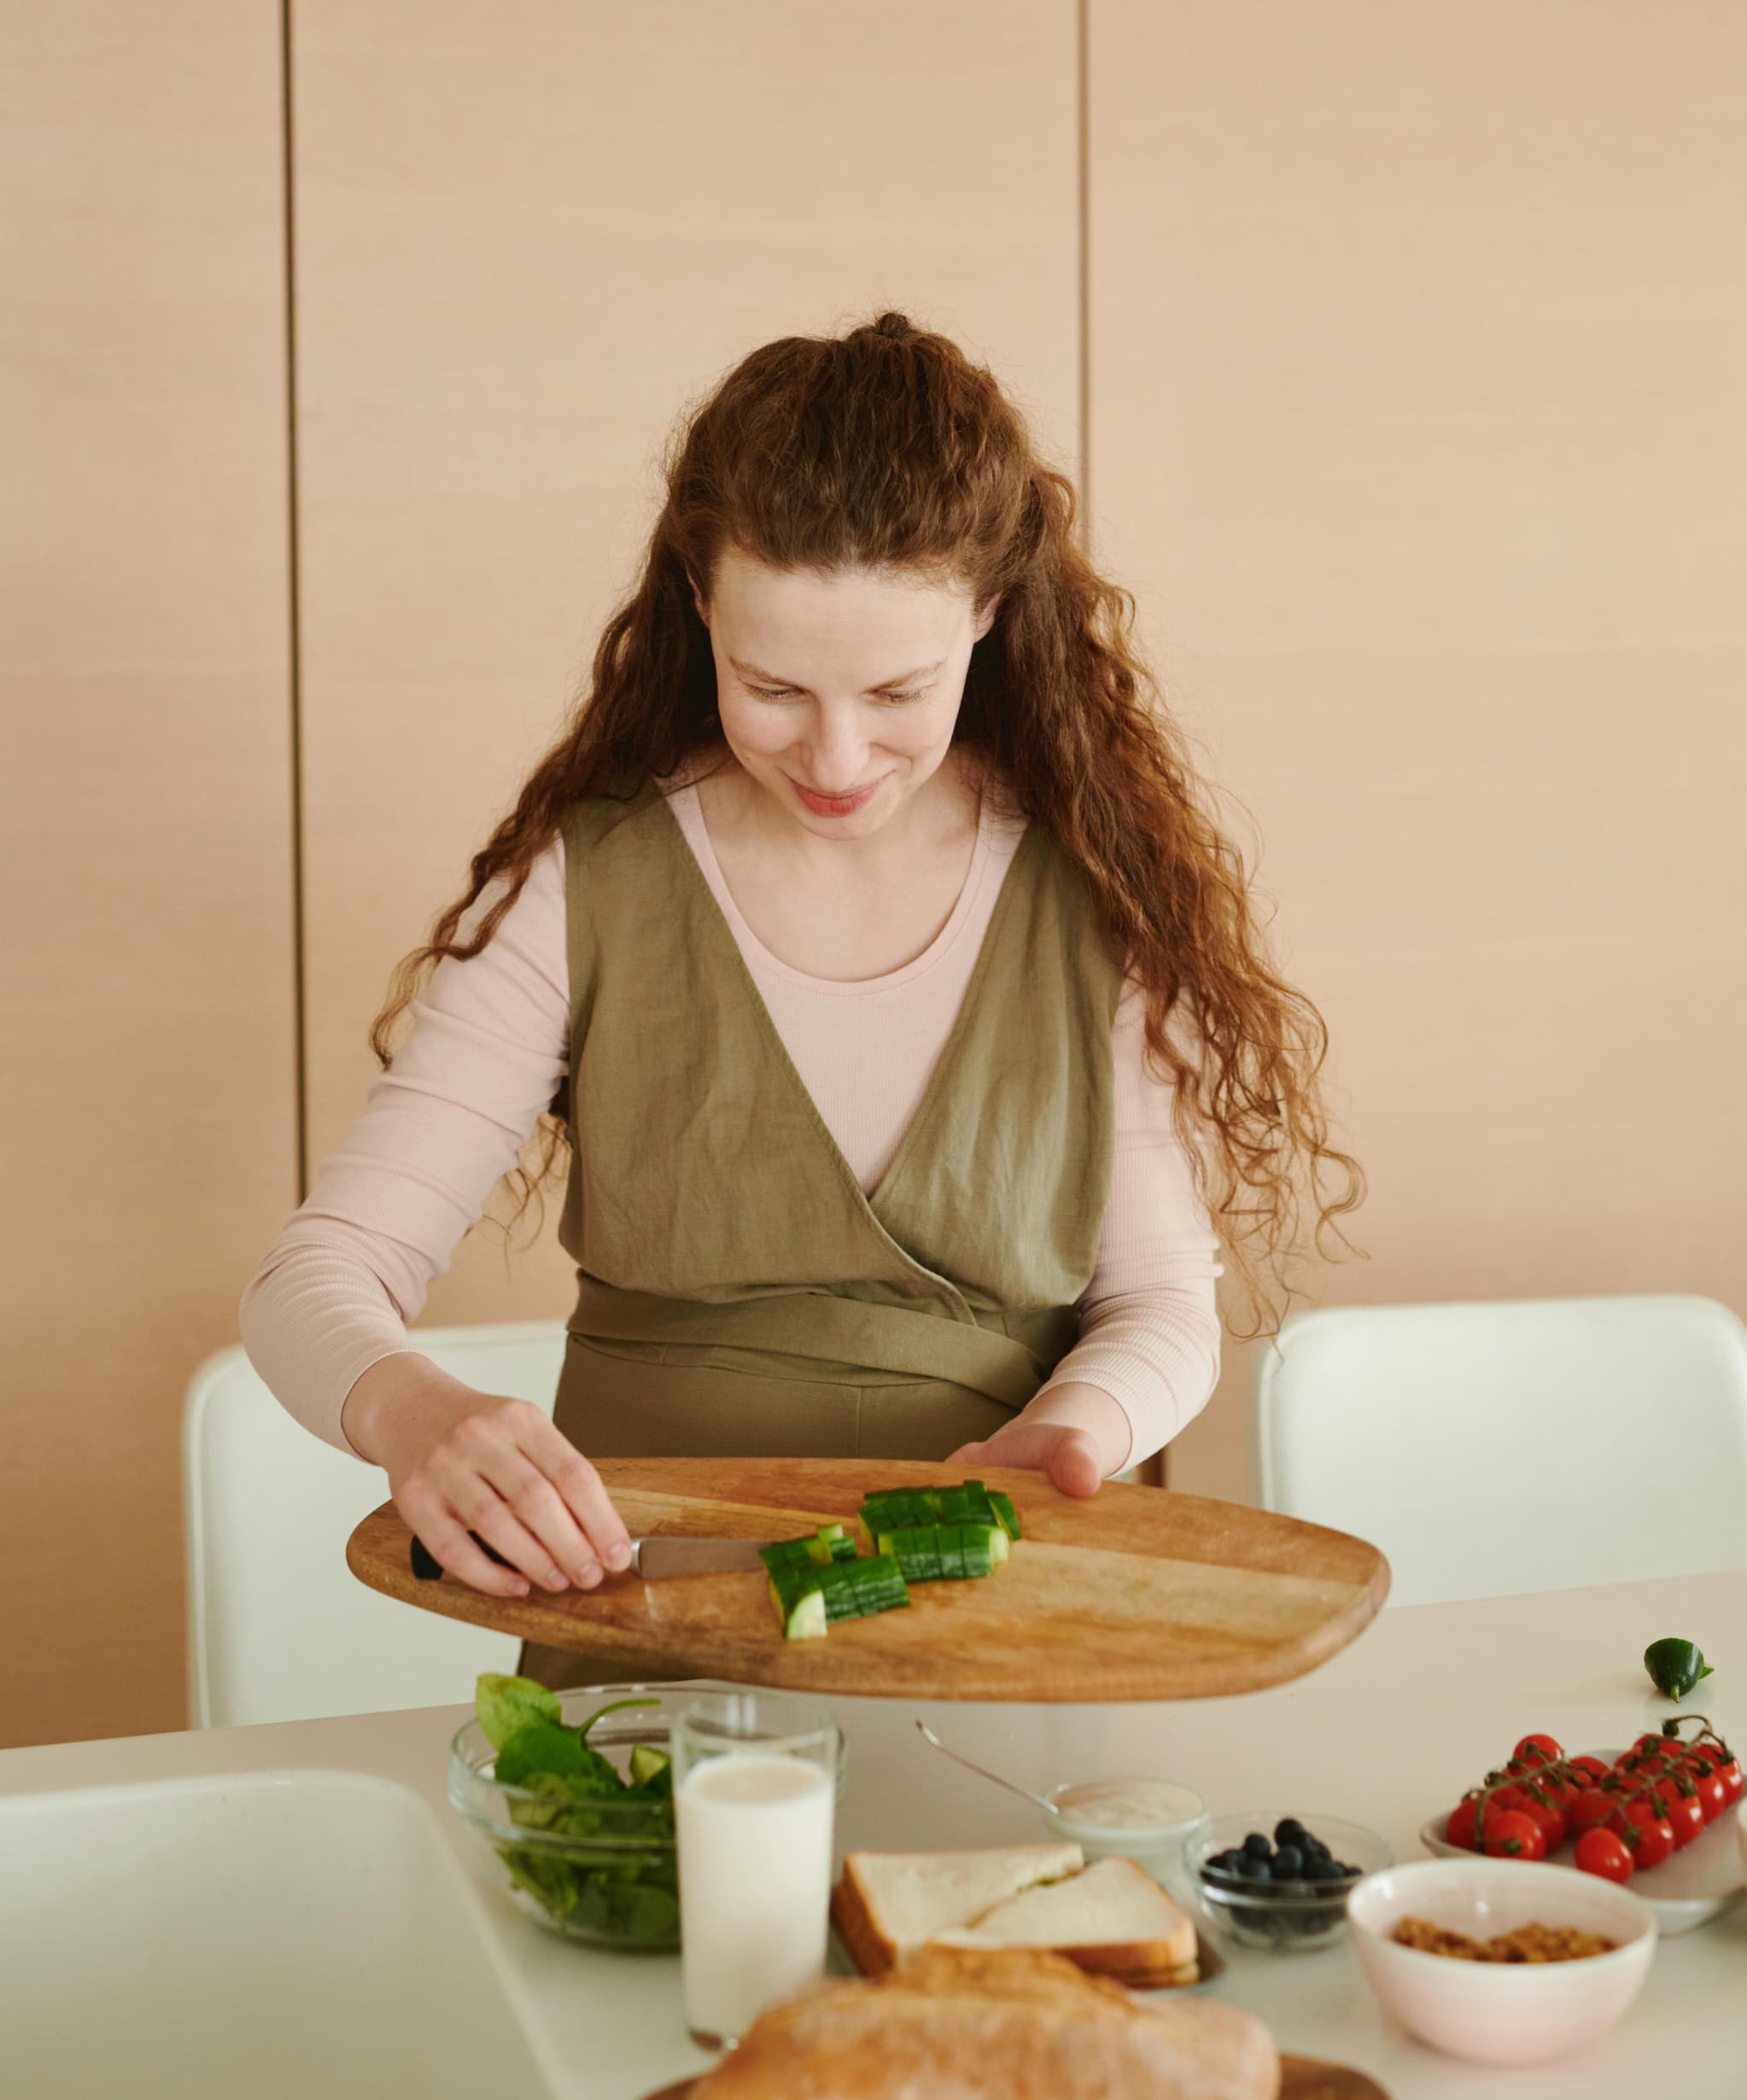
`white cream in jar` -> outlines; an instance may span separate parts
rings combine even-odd
[[[1066,1783],[1050,1791],[1045,1822],[1054,1837],[1078,1842],[1088,1862],[1114,1854],[1131,1858],[1162,1880],[1178,1865],[1185,1841],[1207,1826],[1207,1806],[1200,1795],[1185,1785],[1153,1777],[1131,1776]]]

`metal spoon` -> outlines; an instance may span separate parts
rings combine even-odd
[[[1046,1799],[976,1764],[948,1747],[925,1722],[917,1718],[915,1726],[927,1741],[951,1759],[979,1776],[1026,1800],[1047,1813],[1054,1813],[1052,1804]]]

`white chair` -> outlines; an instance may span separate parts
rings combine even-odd
[[[383,1473],[314,1438],[287,1414],[254,1371],[239,1345],[210,1356],[193,1374],[184,1404],[183,1451],[191,1726],[224,1726],[469,1701],[478,1671],[514,1669],[517,1640],[410,1607],[365,1588],[346,1566],[344,1543],[359,1520],[388,1496]],[[411,1343],[451,1374],[478,1389],[553,1406],[565,1345],[563,1323],[553,1321],[410,1330]]]
[[[1291,1317],[1258,1357],[1250,1407],[1251,1489],[1260,1506],[1359,1535],[1382,1549],[1393,1566],[1393,1604],[1450,1601],[1747,1566],[1747,1327],[1723,1304],[1697,1296],[1624,1297],[1337,1308]]]

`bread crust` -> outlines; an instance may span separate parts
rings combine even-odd
[[[879,1932],[852,1878],[850,1863],[846,1861],[844,1876],[833,1887],[830,1901],[830,1922],[856,1969],[864,1975],[877,1975],[894,1967],[897,1951],[894,1942]]]
[[[1251,2015],[1224,2003],[1188,1999],[1154,2008],[1138,2006],[1121,1986],[1049,1951],[1022,1948],[985,1950],[932,1947],[872,1980],[819,1983],[756,2020],[737,2050],[698,2082],[696,2100],[1278,2100],[1279,2059],[1265,2027]]]

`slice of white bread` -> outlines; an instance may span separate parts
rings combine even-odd
[[[938,1943],[962,1947],[1030,1946],[1054,1949],[1085,1969],[1116,1975],[1161,1974],[1179,1981],[1192,1980],[1198,1952],[1195,1922],[1149,1874],[1128,1858],[1103,1858],[1075,1876],[1027,1889],[977,1917],[968,1928],[948,1928],[933,1936]]]
[[[1030,1949],[967,1950],[932,1948],[873,1980],[825,1980],[760,2015],[732,2052],[696,2083],[694,2100],[1278,2100],[1281,2062],[1265,2026],[1231,2004],[1188,1999],[1142,2007],[1121,1987],[1049,1953]]]
[[[944,1931],[971,1924],[1000,1905],[1040,1883],[1078,1874],[1084,1864],[1084,1853],[1077,1843],[905,1853],[862,1851],[848,1853],[833,1901],[833,1921],[857,1967],[868,1975],[891,1967]]]

